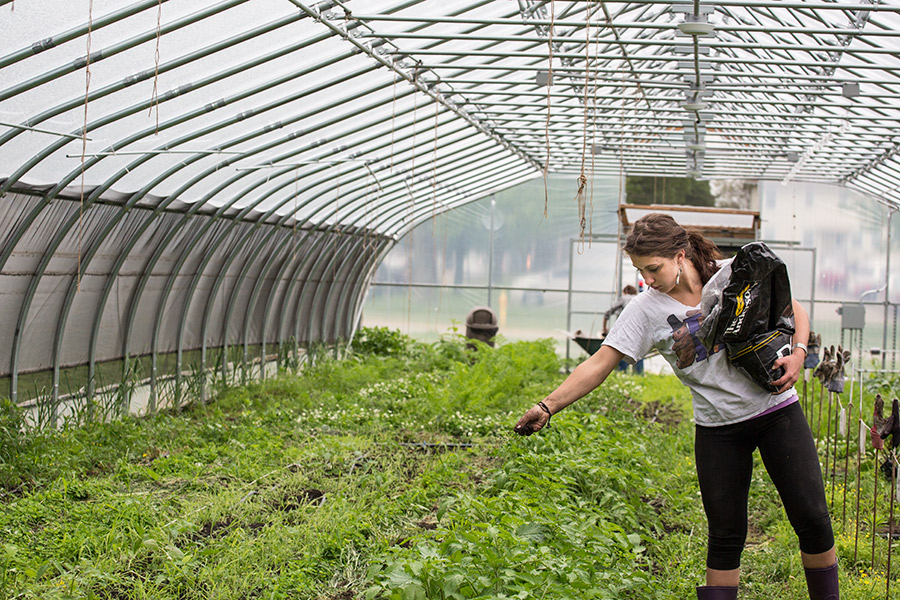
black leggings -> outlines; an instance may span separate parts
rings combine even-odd
[[[738,568],[747,533],[747,511],[754,450],[759,448],[764,465],[778,491],[789,519],[799,538],[800,549],[807,554],[817,554],[830,550],[834,544],[834,539],[817,451],[807,422],[798,401],[766,415],[736,424],[717,427],[696,426],[695,455],[702,498],[709,525],[707,568],[729,570]]]

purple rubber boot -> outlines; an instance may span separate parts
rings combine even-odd
[[[698,600],[736,600],[738,588],[737,586],[701,586],[696,588]]]
[[[805,571],[810,600],[839,600],[840,596],[839,592],[838,577],[838,565],[836,563],[830,567],[824,568],[806,568]]]

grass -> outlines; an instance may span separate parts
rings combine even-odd
[[[383,328],[363,330],[353,354],[341,361],[322,355],[300,375],[220,390],[215,402],[153,417],[21,433],[20,415],[7,403],[0,407],[0,598],[99,599],[259,599],[604,598],[673,599],[691,597],[702,576],[705,553],[705,524],[694,472],[689,394],[672,376],[615,374],[598,390],[553,419],[553,428],[524,439],[509,432],[519,415],[565,377],[551,341],[515,342],[469,352],[458,335],[425,345]],[[796,540],[765,471],[757,465],[751,489],[751,533],[744,559],[742,599],[806,598]],[[876,538],[876,560],[872,564],[871,510],[862,512],[860,537],[855,536],[855,509],[843,521],[842,504],[834,509],[842,568],[842,597],[856,600],[886,596],[886,539]],[[863,507],[872,507],[875,463],[870,449],[861,473]],[[886,522],[888,487],[883,477],[878,486],[882,504],[876,525]],[[843,438],[838,446],[836,498],[842,498]],[[851,467],[849,503],[855,504],[855,462]],[[880,380],[869,387],[888,391],[893,382]],[[835,447],[822,437],[820,448]]]

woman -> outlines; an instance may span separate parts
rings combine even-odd
[[[809,332],[808,313],[794,300],[795,330],[791,354],[775,360],[773,370],[784,367],[784,374],[773,382],[779,391],[772,395],[732,366],[722,350],[704,348],[695,335],[701,322],[700,304],[703,286],[716,276],[724,261],[715,245],[697,232],[683,228],[669,215],[649,214],[635,222],[624,249],[650,289],[634,298],[624,309],[597,352],[578,366],[558,388],[524,414],[515,427],[516,432],[527,436],[545,426],[553,415],[599,386],[622,359],[633,363],[655,347],[668,361],[681,381],[691,389],[696,427],[695,454],[700,489],[709,527],[705,585],[696,588],[699,600],[736,600],[741,556],[747,534],[747,508],[754,449],[758,448],[800,541],[801,556],[811,600],[838,600],[839,594],[834,540],[816,448],[793,386],[802,372]]]

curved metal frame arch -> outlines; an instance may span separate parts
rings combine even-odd
[[[141,164],[150,160],[151,156],[145,155],[134,161],[129,166],[124,168],[91,193],[85,201],[85,207],[89,208],[100,196],[105,190],[110,188],[114,182]],[[198,155],[186,160],[153,181],[140,192],[133,194],[123,208],[123,214],[127,211],[146,195],[152,187],[159,183],[179,169],[205,157],[205,155]],[[246,112],[212,126],[207,127],[171,142],[167,143],[167,147],[184,143],[213,131],[241,121],[246,118]],[[77,176],[78,171],[72,173],[52,190],[46,197],[41,209],[54,198],[71,181]],[[87,270],[90,260],[102,242],[112,230],[115,225],[114,221],[93,247],[88,249],[86,256],[88,260],[83,263],[82,275]],[[210,107],[207,107],[179,117],[161,125],[161,127],[170,127],[208,112]],[[132,136],[125,144],[132,143],[138,139],[151,135],[154,130],[149,129]],[[267,105],[264,110],[269,110],[283,103],[295,100],[293,96]],[[65,306],[70,305],[75,288],[75,277],[67,295]],[[261,91],[265,86],[260,87],[240,94],[236,97],[245,97]],[[167,205],[176,199],[176,196],[170,196],[156,212],[157,214]],[[55,370],[55,377],[54,390],[58,390],[58,366]],[[68,231],[74,226],[74,221],[63,227],[63,230]],[[36,210],[33,217],[28,220],[29,225],[41,210]],[[216,107],[223,106],[229,102],[224,100],[220,103],[216,103]],[[89,368],[89,380],[93,380],[93,369]],[[28,227],[23,226],[18,237],[24,234]],[[92,385],[89,384],[88,398],[92,396]],[[60,327],[64,327],[66,319],[62,318],[60,322]],[[102,312],[104,303],[100,303],[98,311]],[[282,78],[286,80],[298,74],[293,74]],[[300,73],[310,71],[310,69],[303,69]],[[115,279],[114,272],[109,279]],[[57,344],[57,349],[53,352],[58,353],[59,344]],[[95,364],[92,357],[89,364]],[[100,158],[96,158],[94,163],[99,162]],[[126,253],[122,255],[123,261],[127,254]],[[56,248],[51,244],[51,251]],[[13,243],[10,247],[10,253],[14,245]],[[294,96],[301,96],[304,94],[296,94]],[[65,308],[66,314],[69,308]],[[57,358],[56,364],[60,363]]]
[[[328,261],[328,258],[323,259],[328,248],[334,242],[332,238],[324,243],[320,243],[315,246],[318,253],[313,262],[310,268],[310,273],[325,272],[316,268],[322,260]],[[312,287],[315,301],[317,291],[322,282],[321,276],[319,280],[319,285],[314,284],[305,286],[301,291],[297,306],[303,306],[303,297]],[[312,334],[314,322],[313,320],[317,315],[315,306],[311,304],[309,313],[310,317],[307,330],[307,338],[311,340],[314,336]],[[404,205],[397,205],[393,212],[381,216],[383,221],[389,218],[393,218],[393,213],[401,213],[408,211],[408,207]],[[423,203],[423,207],[412,214],[420,213],[426,216],[430,215],[430,205]],[[305,339],[299,330],[300,320],[298,320],[294,338],[298,339]],[[491,166],[496,170],[501,171],[506,169],[505,163]],[[519,164],[521,169],[527,169],[530,176],[533,176],[533,170],[528,166]],[[469,184],[477,182],[467,175],[460,175],[467,178]],[[409,214],[410,223],[414,222],[413,215]],[[495,180],[489,180],[488,184],[493,186]],[[320,268],[324,269],[327,268],[327,262]],[[327,233],[336,226],[332,225]],[[514,156],[508,160],[515,161]],[[465,202],[472,201],[466,197]],[[292,282],[299,280],[296,277]],[[336,255],[332,254],[332,258]]]
[[[205,369],[205,343],[208,337],[208,316],[211,312],[212,302],[215,300],[222,278],[226,272],[233,258],[226,260],[226,267],[220,270],[220,276],[214,284],[212,292],[208,296],[201,334],[201,340],[204,345],[201,354],[201,368]],[[289,202],[296,198],[301,197],[314,187],[321,184],[318,179],[306,184],[303,190],[297,190],[281,201],[277,203],[264,214],[258,218],[255,227],[267,222],[270,217]],[[182,314],[182,325],[187,314],[189,304],[193,302],[194,291],[207,261],[204,261],[190,286]],[[267,200],[281,190],[297,182],[296,178],[292,180],[287,180],[279,186],[275,187],[259,198],[252,206],[256,206]],[[290,219],[297,219],[295,211],[285,215],[279,219],[273,227],[272,235]],[[315,195],[311,196],[295,207],[294,211],[301,210],[316,199]],[[381,135],[376,132],[356,142],[364,143],[378,139]],[[304,180],[317,172],[324,172],[328,170],[328,166],[322,166],[310,173],[304,173]],[[294,226],[302,228],[310,221],[314,212],[302,221],[297,221]],[[297,170],[293,168],[286,168],[275,175],[288,174]],[[352,135],[369,127],[363,126],[345,133]],[[395,142],[414,137],[411,133],[399,137]],[[416,109],[408,109],[398,114],[401,116]],[[387,142],[380,147],[376,146],[374,151],[388,146]],[[183,346],[180,335],[178,345],[180,350]]]
[[[250,315],[255,306],[256,300],[258,296],[260,287],[260,282],[265,278],[269,271],[269,267],[274,258],[270,256],[269,263],[264,268],[260,275],[260,279],[255,286],[248,305],[248,309],[245,313],[244,330],[244,355],[247,357]],[[360,206],[356,203],[349,203],[354,206],[349,213],[345,213],[345,221],[351,218],[353,212],[359,212],[363,213],[357,219],[349,221],[349,225],[345,225],[336,221],[329,229],[326,233],[330,232],[335,228],[365,229],[367,226],[372,229],[365,221],[368,217],[365,206]],[[452,155],[441,157],[446,162],[450,162],[454,160],[455,155],[466,155],[470,162],[479,162],[482,157],[473,157],[472,152],[472,146],[455,151]],[[263,337],[262,346],[265,347],[265,332],[267,328],[268,318],[271,306],[272,295],[270,300],[266,302],[262,319],[263,327]],[[337,215],[339,209],[336,207],[329,215],[316,215],[320,223],[332,217]],[[491,144],[491,150],[496,149],[496,145],[492,144],[490,140],[484,140],[475,145],[480,145]],[[226,312],[225,322],[229,320],[228,314],[230,314],[234,300],[233,297],[229,304],[229,308]],[[283,270],[274,276],[274,281],[282,281]],[[355,187],[351,187],[348,196],[352,195],[354,191],[359,190],[360,184]],[[348,183],[352,186],[355,184],[349,182],[344,182],[339,189],[346,190]],[[359,236],[358,230],[356,233],[350,233],[350,237]],[[487,153],[490,149],[484,149],[481,153]],[[361,179],[364,176],[358,175],[355,180]],[[283,336],[279,333],[279,341]],[[333,188],[337,190],[337,184]],[[323,208],[331,205],[323,205]],[[311,215],[307,220],[312,219]],[[323,194],[328,193],[328,189]],[[301,241],[301,246],[305,239]]]

